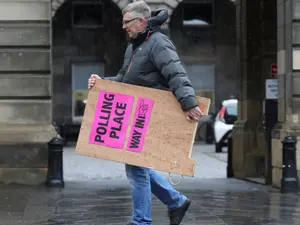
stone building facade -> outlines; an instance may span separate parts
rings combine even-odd
[[[127,45],[125,33],[122,29],[122,15],[118,6],[110,0],[96,1],[72,1],[68,0],[61,4],[52,18],[52,61],[53,93],[52,105],[53,107],[53,119],[57,124],[80,125],[85,105],[84,101],[87,96],[87,80],[92,72],[102,76],[112,76],[116,75],[123,62],[123,54]]]
[[[236,1],[237,8],[238,68],[237,72],[240,76],[240,82],[238,83],[239,103],[239,117],[234,126],[233,133],[233,156],[234,176],[241,179],[258,178],[262,178],[262,182],[280,188],[282,179],[283,157],[282,142],[287,135],[293,135],[295,139],[299,139],[299,82],[299,37],[300,2],[287,0],[261,0],[257,1],[245,0]],[[277,120],[275,125],[272,130],[271,139],[271,147],[269,151],[266,147],[263,127],[261,123],[262,115],[264,111],[263,102],[266,98],[266,79],[275,79],[278,83],[278,99],[276,100],[277,110],[275,109],[277,116]],[[298,141],[297,145],[296,156],[297,174],[299,180],[300,174],[300,160],[299,155],[300,145]],[[271,65],[275,63],[277,66],[277,77],[272,77]]]
[[[279,188],[282,169],[282,159],[281,142],[287,133],[299,137],[299,61],[299,27],[298,22],[300,11],[299,1],[283,0],[240,0],[232,1],[228,0],[160,1],[148,0],[152,8],[161,7],[167,8],[171,17],[164,29],[171,36],[198,93],[213,97],[213,109],[230,94],[237,94],[239,101],[239,118],[234,127],[233,139],[234,143],[233,151],[234,177],[241,178],[266,176],[266,158],[271,157],[271,164],[267,172],[272,174],[272,184]],[[80,73],[87,75],[92,71],[96,71],[104,76],[114,75],[120,66],[127,38],[121,28],[121,10],[129,0],[104,0],[96,7],[103,13],[99,15],[85,5],[89,1],[37,0],[1,0],[0,5],[0,60],[0,75],[2,79],[0,91],[1,100],[0,131],[0,182],[12,183],[39,184],[45,181],[47,169],[47,143],[56,133],[52,125],[53,121],[60,123],[72,123],[80,121],[80,114],[84,100],[84,93],[77,93],[83,89]],[[263,129],[260,123],[263,112],[263,101],[265,97],[265,80],[270,77],[270,65],[275,62],[278,66],[278,82],[279,88],[278,111],[278,122],[273,131],[272,152],[265,152]],[[193,24],[191,4],[203,4],[195,9],[204,8],[200,24]],[[93,18],[87,18],[76,7],[81,4],[89,10]],[[74,112],[78,112],[79,117],[74,119]],[[297,150],[298,172],[299,170],[299,155]],[[109,15],[113,20],[109,21],[105,15]],[[88,28],[83,25],[89,24]]]
[[[46,178],[48,153],[47,146],[48,141],[56,135],[53,122],[58,123],[80,124],[80,115],[83,109],[84,93],[80,93],[86,84],[86,79],[90,72],[97,72],[104,76],[114,75],[121,65],[124,50],[126,46],[126,35],[121,29],[121,9],[130,2],[126,0],[81,1],[77,0],[2,0],[0,4],[0,25],[1,31],[0,44],[1,48],[0,53],[1,64],[0,71],[2,79],[0,93],[1,98],[0,135],[1,144],[0,181],[11,183],[39,184],[44,182]],[[203,24],[199,27],[183,28],[183,4],[176,0],[167,1],[147,1],[152,8],[166,8],[171,16],[164,30],[173,37],[185,64],[197,64],[196,68],[187,68],[189,74],[193,74],[195,83],[200,75],[204,80],[206,73],[200,73],[201,70],[209,74],[210,86],[196,89],[214,97],[215,101],[222,101],[221,97],[226,91],[221,88],[216,96],[215,90],[224,80],[229,87],[234,87],[235,77],[234,66],[228,68],[228,64],[234,65],[235,46],[234,39],[234,4],[228,0],[210,1],[194,1],[190,3],[205,3],[210,15],[205,15],[202,19]],[[223,8],[229,9],[230,14],[223,10]],[[228,51],[232,53],[230,57],[226,55]],[[94,8],[87,4],[96,4]],[[205,63],[209,66],[201,68]],[[178,33],[182,38],[177,39]],[[170,23],[174,27],[170,30]],[[94,10],[99,10],[97,15]]]
[[[78,134],[87,95],[86,81],[92,72],[104,76],[115,76],[121,66],[125,49],[127,44],[126,35],[121,26],[122,19],[121,8],[125,3],[110,1],[112,0],[95,1],[65,0],[52,3],[52,65],[53,97],[52,101],[53,119],[57,124],[66,124],[65,132],[69,134]],[[231,94],[236,94],[236,51],[235,4],[227,0],[214,1],[192,0],[187,0],[183,2],[169,1],[165,4],[149,1],[150,8],[167,8],[171,17],[164,26],[163,29],[173,40],[184,65],[198,95],[212,98],[211,112],[215,110],[215,106]],[[86,15],[90,19],[83,19]]]

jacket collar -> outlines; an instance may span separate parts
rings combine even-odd
[[[151,34],[159,30],[161,26],[168,18],[168,13],[166,9],[159,9],[151,12],[151,16],[149,20],[148,21],[148,25],[146,29],[138,34],[136,38],[131,38],[130,41],[131,42],[133,46],[133,50],[134,50],[146,40],[148,39]]]
[[[133,49],[134,50],[146,40],[147,40],[152,32],[147,28],[148,29],[146,29],[138,34],[136,38],[131,38],[130,41],[132,43]]]

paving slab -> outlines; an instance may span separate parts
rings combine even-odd
[[[65,189],[49,188],[45,186],[0,185],[0,225],[62,225],[66,224],[97,225],[125,225],[132,215],[132,205],[131,190],[124,171],[124,165],[119,163],[86,157],[75,154],[75,147],[71,145],[65,148],[64,155],[64,176],[66,184]],[[215,155],[212,145],[195,144],[193,151],[192,158],[198,161],[195,177],[186,177],[175,187],[194,201],[181,225],[300,225],[300,194],[282,194],[277,190],[271,187],[234,179],[226,179],[226,162]],[[152,207],[153,225],[168,225],[167,209],[159,200],[153,197]],[[182,177],[178,175],[171,175],[172,180],[176,181]],[[160,172],[164,177],[168,178],[168,173]]]
[[[68,182],[64,189],[47,188],[43,186],[37,187],[14,185],[0,185],[0,225],[61,225],[65,224],[110,225],[125,225],[131,216],[132,208],[131,191],[129,185],[115,180],[108,183],[96,181],[84,182]],[[191,180],[180,184],[177,188],[193,200],[191,207],[181,225],[279,225],[296,225],[300,224],[300,196],[297,194],[282,194],[270,187],[233,179],[201,179],[197,180]],[[165,206],[153,196],[152,212],[153,216],[153,225],[169,225]]]
[[[125,169],[124,164],[85,156],[79,155],[75,153],[75,143],[70,143],[70,145],[64,148],[64,174],[65,180],[70,181],[76,181],[80,180],[85,181],[106,179],[107,180],[127,180],[125,173]],[[213,153],[213,146],[200,143],[196,143],[193,148],[192,155],[192,159],[197,160],[197,164],[194,177],[184,177],[184,180],[195,179],[226,178],[226,173],[227,163],[206,153]],[[181,179],[181,175],[171,174],[171,178],[176,182],[177,180]],[[164,172],[160,172],[161,175],[168,177],[169,173]]]

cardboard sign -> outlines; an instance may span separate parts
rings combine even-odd
[[[96,110],[94,116],[93,124],[92,125],[89,139],[89,143],[94,144],[102,145],[104,146],[122,149],[125,141],[127,128],[128,126],[134,98],[133,96],[124,95],[116,93],[104,91],[100,91],[99,93]]]
[[[188,121],[178,101],[175,97],[172,92],[159,90],[105,80],[97,80],[96,84],[89,92],[86,106],[76,147],[76,153],[87,156],[129,164],[187,176],[194,176],[196,161],[191,159],[191,155],[197,123]],[[199,106],[204,114],[207,114],[210,106],[210,99],[204,98],[198,98]]]
[[[139,98],[137,104],[135,111],[135,113],[132,126],[131,125],[131,130],[128,142],[127,143],[127,150],[135,152],[141,152],[142,150],[146,134],[147,129],[150,121],[152,110],[152,109],[154,102],[153,100],[144,98]]]

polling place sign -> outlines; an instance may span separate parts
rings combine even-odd
[[[124,147],[127,132],[130,121],[130,117],[132,110],[134,98],[133,96],[126,95],[112,92],[100,91],[98,96],[96,108],[89,138],[89,143],[99,145],[110,147],[118,149],[123,149]],[[141,152],[142,150],[147,129],[150,119],[154,101],[146,98],[138,98],[137,106],[136,106],[133,120],[131,125],[130,134],[128,138],[126,149],[127,151]]]
[[[96,109],[92,126],[90,134],[89,143],[101,145],[116,148],[123,148],[130,116],[131,111],[134,98],[133,96],[130,96],[111,92],[101,91],[99,93]]]
[[[105,80],[98,80],[93,88],[89,90],[87,102],[76,147],[76,153],[81,155],[124,163],[189,176],[194,176],[196,162],[190,158],[197,126],[197,122],[192,122],[188,121],[178,101],[175,97],[172,92],[148,88]],[[210,99],[204,98],[199,98],[198,102],[203,113],[207,115],[210,104]]]
[[[143,147],[147,129],[148,126],[150,121],[152,110],[154,102],[153,100],[145,98],[138,98],[137,106],[136,107],[132,125],[129,137],[127,144],[126,150],[136,152],[141,152]]]

